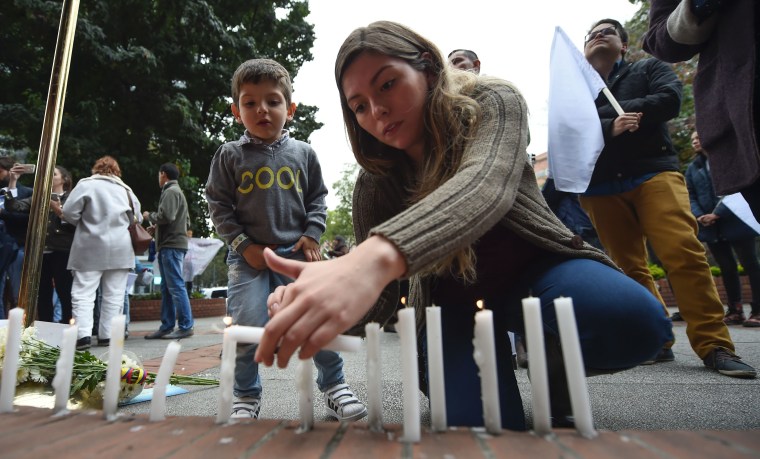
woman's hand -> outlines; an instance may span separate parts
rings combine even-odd
[[[373,236],[347,255],[320,263],[308,263],[280,258],[268,249],[263,252],[268,268],[297,280],[286,286],[278,287],[269,297],[267,304],[271,319],[265,327],[265,332],[255,354],[255,361],[272,366],[276,350],[278,367],[284,368],[295,351],[300,347],[299,358],[306,359],[311,357],[339,334],[358,322],[374,304],[385,286],[406,273],[406,261],[394,245],[380,236]]]
[[[633,132],[638,130],[641,117],[642,117],[643,113],[624,113],[616,118],[613,123],[612,134],[613,137],[617,136],[625,132]]]
[[[716,223],[716,222],[720,217],[713,213],[709,213],[711,214],[705,214],[697,218],[698,221],[704,226],[710,226]]]

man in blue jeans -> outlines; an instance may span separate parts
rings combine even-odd
[[[179,339],[193,336],[193,317],[183,277],[183,264],[188,245],[188,206],[184,195],[177,182],[179,172],[175,164],[167,163],[160,167],[158,175],[159,184],[162,189],[157,212],[144,212],[143,217],[151,223],[154,233],[158,255],[158,262],[161,275],[161,292],[162,296],[161,315],[161,327],[156,331],[146,336],[145,339]],[[175,323],[179,328],[174,331]]]

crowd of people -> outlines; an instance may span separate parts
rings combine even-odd
[[[700,66],[695,84],[697,119],[693,142],[695,157],[684,176],[666,124],[680,112],[683,86],[671,67],[657,58],[628,61],[628,32],[618,20],[604,18],[595,22],[584,39],[584,56],[623,108],[620,115],[604,95],[595,100],[605,145],[594,167],[589,189],[577,196],[538,187],[528,153],[528,107],[517,87],[498,77],[480,74],[481,62],[474,51],[457,48],[445,58],[435,44],[403,25],[382,20],[350,32],[338,52],[334,70],[346,131],[360,170],[353,194],[354,247],[341,235],[321,249],[319,242],[326,228],[325,188],[317,154],[309,144],[295,140],[285,128],[295,115],[290,76],[283,66],[270,59],[251,59],[240,64],[231,79],[231,113],[244,130],[240,138],[220,145],[212,160],[205,193],[215,231],[228,245],[228,312],[234,324],[266,327],[260,344],[238,344],[232,418],[257,419],[261,413],[263,389],[258,364],[287,366],[293,355],[315,361],[318,385],[329,413],[341,422],[362,419],[368,411],[349,386],[340,354],[321,348],[340,333],[362,334],[366,322],[390,323],[398,306],[401,288],[408,288],[408,304],[417,311],[421,390],[427,392],[424,306],[441,305],[447,414],[450,425],[483,425],[479,375],[473,359],[474,309],[460,307],[481,300],[493,311],[502,424],[517,431],[527,428],[512,363],[508,332],[525,335],[520,299],[532,295],[542,301],[553,424],[573,425],[553,299],[562,296],[573,298],[583,357],[589,375],[615,373],[640,365],[674,360],[672,321],[648,267],[648,244],[661,261],[672,286],[691,347],[706,367],[728,377],[755,378],[756,370],[738,356],[727,325],[760,326],[760,276],[755,231],[724,205],[720,196],[741,191],[755,215],[759,215],[757,121],[724,126],[734,108],[714,89],[724,77],[757,82],[757,67],[751,75],[712,75],[721,66]],[[188,208],[173,164],[162,165],[158,177],[162,192],[157,212],[140,212],[140,202],[121,180],[118,163],[107,155],[72,189],[71,175],[57,167],[49,230],[63,235],[46,243],[44,304],[39,317],[51,319],[52,285],[64,304],[63,318],[77,318],[81,349],[90,346],[94,293],[99,284],[103,295],[98,342],[109,342],[109,318],[121,311],[127,271],[135,266],[127,226],[141,216],[154,227],[162,274],[162,326],[146,339],[191,337],[194,325],[180,266],[187,247]],[[755,21],[759,10],[747,2],[654,0],[645,47],[657,57],[675,62],[701,52],[713,59],[746,59],[746,48],[714,43],[733,20]],[[17,203],[32,192],[16,184],[22,169],[0,157],[0,179],[7,180],[2,217],[8,237],[2,240],[5,290],[14,295],[14,263],[23,253],[23,238],[18,240]],[[723,274],[729,301],[725,309],[713,282],[704,241]],[[752,286],[750,317],[745,317],[735,252]],[[735,100],[757,102],[757,95],[739,84]],[[63,265],[73,273],[73,283],[66,286]],[[350,296],[336,290],[334,285],[351,285]],[[6,244],[20,256],[5,256]]]

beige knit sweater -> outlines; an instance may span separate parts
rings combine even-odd
[[[411,206],[406,205],[409,194],[407,189],[415,175],[408,162],[400,162],[392,173],[383,177],[360,171],[353,195],[353,217],[357,241],[361,242],[372,235],[381,235],[396,246],[406,259],[410,281],[409,305],[416,308],[418,327],[424,323],[424,307],[430,305],[430,277],[417,274],[437,261],[457,250],[470,245],[495,225],[502,225],[526,241],[546,250],[573,258],[590,258],[614,267],[613,262],[600,251],[584,243],[561,223],[548,207],[540,192],[526,151],[528,132],[528,113],[525,101],[516,89],[507,82],[482,76],[474,95],[482,108],[481,120],[475,136],[466,146],[462,162],[456,174],[431,194]],[[373,321],[383,324],[394,314],[399,295],[398,282],[394,281],[384,291],[377,303],[349,333],[362,334],[364,324]]]

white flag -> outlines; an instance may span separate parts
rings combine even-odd
[[[183,277],[186,282],[191,282],[195,276],[202,274],[205,270],[218,251],[224,244],[221,240],[212,238],[188,238],[188,249],[185,256],[183,268]]]
[[[604,139],[595,101],[601,91],[606,88],[606,84],[560,27],[556,27],[551,52],[550,69],[548,153],[549,173],[554,179],[556,188],[561,191],[577,193],[585,192],[590,182],[595,164],[604,146]]]
[[[749,206],[749,205],[740,193],[736,193],[723,197],[720,202],[723,204],[743,222],[750,227],[756,232],[760,234],[760,225],[755,218]]]

